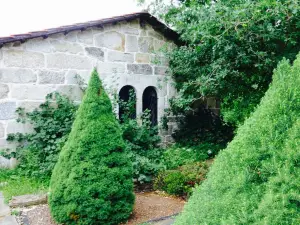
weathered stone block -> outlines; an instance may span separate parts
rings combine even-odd
[[[166,47],[166,50],[168,46],[165,41],[159,40],[154,40],[153,43],[154,51],[156,52],[163,51]]]
[[[121,51],[124,51],[125,49],[125,35],[115,31],[111,31],[100,34],[98,34],[94,36],[95,44],[96,47],[105,47],[109,49]]]
[[[137,52],[138,50],[138,40],[136,36],[132,36],[128,35],[127,37],[126,35],[126,52]]]
[[[94,27],[92,28],[93,34],[93,35],[97,34],[102,33],[104,32],[104,28],[102,27]]]
[[[33,131],[33,128],[31,124],[27,123],[23,124],[24,123],[19,123],[14,120],[13,121],[9,121],[7,125],[7,131],[6,129],[7,134],[16,133],[28,133]]]
[[[141,53],[136,53],[135,57],[135,61],[138,63],[150,63],[150,56],[149,54]]]
[[[58,40],[54,40],[50,41],[51,44],[52,45],[55,52],[66,52],[76,54],[82,52],[83,52],[83,50],[82,46],[76,43],[74,43]]]
[[[125,71],[125,64],[121,63],[107,63],[99,62],[97,65],[97,69],[101,76],[101,73],[124,73]]]
[[[140,24],[139,19],[135,19],[137,20],[130,21],[128,24],[129,26],[137,29],[140,29]]]
[[[36,38],[34,39],[28,40],[25,44],[25,48],[30,51],[34,51],[48,53],[52,51],[52,47],[47,39],[40,38]]]
[[[15,149],[17,146],[18,145],[14,142],[10,142],[5,139],[7,138],[0,138],[0,143],[1,149]],[[10,162],[10,168],[14,168],[12,167],[11,162],[12,164],[14,160],[12,160],[14,158],[9,159],[11,160]],[[1,169],[1,164],[0,167]],[[9,150],[8,152],[10,152]],[[1,155],[0,157],[1,159]]]
[[[159,66],[167,66],[169,65],[169,61],[168,60],[165,56],[159,55],[155,54],[157,55],[151,55],[151,63]]]
[[[9,90],[9,89],[8,85],[4,84],[1,84],[0,82],[0,99],[2,99],[7,98]]]
[[[121,29],[124,33],[129,34],[138,35],[139,33],[139,29],[138,29],[128,26],[125,25],[121,27]]]
[[[60,85],[57,87],[57,91],[67,96],[72,100],[77,101],[81,101],[82,97],[83,97],[83,93],[82,91],[78,85]]]
[[[10,159],[8,159],[2,156],[0,156],[0,168],[10,168]],[[4,148],[8,146],[5,145],[1,143],[5,141],[5,139],[0,139],[0,146]],[[9,220],[11,219],[9,218],[8,224],[15,224],[16,221],[13,222],[15,223],[13,223]],[[10,212],[10,210],[8,206],[8,215]],[[5,221],[1,220],[3,221],[0,222],[5,224]],[[7,217],[6,215],[5,219]],[[3,140],[4,140],[4,141],[1,141]]]
[[[89,45],[93,45],[93,30],[91,29],[87,30],[86,30],[78,33],[77,36],[79,42],[82,43]]]
[[[71,42],[76,42],[77,40],[77,35],[78,31],[74,31],[72,32],[71,32],[65,35],[64,33],[60,33],[56,34],[50,36],[51,39],[55,39],[68,41]]]
[[[150,30],[148,31],[147,32],[148,36],[156,38],[162,40],[164,39],[163,35],[162,35],[154,30]]]
[[[168,41],[167,43],[166,41],[166,46],[169,51],[171,51],[177,47],[176,44],[170,41]]]
[[[175,96],[176,94],[176,90],[175,86],[171,83],[169,82],[167,85],[168,92],[168,96]]]
[[[63,84],[65,80],[65,72],[60,72],[48,70],[41,70],[43,71],[39,71],[38,78],[39,76],[38,82],[41,84]]]
[[[8,66],[9,67],[20,67],[37,68],[44,67],[45,62],[43,53],[29,52],[18,50],[8,50],[4,52],[4,65]]]
[[[87,53],[87,55],[91,56],[101,61],[104,61],[104,52],[101,48],[91,47],[86,47],[85,49]]]
[[[0,120],[6,120],[15,118],[16,102],[0,102]]]
[[[146,64],[127,64],[127,69],[129,73],[134,74],[135,74],[152,75],[153,73],[152,67],[150,65]]]
[[[130,63],[134,62],[134,55],[130,53],[126,53],[115,51],[109,51],[108,54],[108,61],[115,62],[130,62]]]
[[[13,99],[14,98],[20,100],[26,100],[24,99],[33,100],[44,100],[46,95],[56,90],[54,85],[12,85],[11,95]]]
[[[10,68],[0,69],[0,82],[7,83],[35,83],[37,79],[37,77],[33,70],[29,69],[20,69]]]
[[[159,97],[164,97],[167,96],[167,90],[166,83],[162,80],[159,78],[157,78],[157,80],[156,84],[154,84],[151,86],[158,87],[157,89],[157,93]],[[158,102],[159,108],[160,109],[164,109],[165,107],[165,100],[162,98],[162,101]]]
[[[82,79],[82,82],[87,83],[89,79],[91,71],[85,70],[69,70],[65,75],[65,84],[77,84],[81,81],[79,80]]]
[[[140,37],[138,41],[139,50],[140,52],[151,53],[154,51],[153,38],[151,37]]]
[[[120,23],[115,23],[117,24],[104,24],[102,27],[104,32],[114,31],[118,31],[120,28]]]
[[[93,67],[92,63],[90,59],[86,57],[74,55],[70,55],[61,53],[57,53],[55,54],[51,54],[47,55],[46,59],[47,61],[47,68],[66,69],[90,69]]]
[[[168,67],[156,66],[154,68],[154,74],[157,75],[166,75],[168,72]]]
[[[39,108],[39,106],[45,101],[18,101],[17,103],[17,107],[19,107],[24,108],[26,112],[32,112],[34,110]]]
[[[42,194],[38,195],[30,194],[31,195],[13,196],[12,198],[9,202],[9,206],[12,207],[26,207],[34,205],[45,204],[47,203],[47,194]]]
[[[140,36],[147,36],[147,30],[143,27],[140,32]]]
[[[86,84],[88,83],[91,73],[91,71],[87,71],[79,70],[80,71],[75,70],[71,70],[67,72],[66,76],[65,80],[66,78],[66,84],[78,84],[79,80],[80,79],[76,77],[79,76],[83,79]]]
[[[5,132],[4,125],[3,123],[0,123],[0,138],[3,138],[5,136]]]

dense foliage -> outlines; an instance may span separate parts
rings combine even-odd
[[[10,153],[20,161],[19,168],[19,172],[25,175],[39,177],[49,178],[58,158],[58,155],[71,129],[72,124],[74,120],[75,114],[78,107],[70,99],[55,92],[47,95],[46,101],[37,108],[31,112],[26,112],[24,108],[17,109],[18,118],[16,122],[29,124],[33,127],[33,132],[24,134],[21,133],[9,134],[7,140],[18,143],[17,151]]]
[[[27,133],[16,133],[8,135],[8,141],[18,144],[16,151],[5,150],[0,153],[6,157],[16,157],[19,161],[17,170],[19,175],[25,175],[31,177],[43,178],[47,181],[50,177],[54,166],[57,161],[59,152],[65,143],[72,126],[78,106],[67,97],[56,92],[46,95],[46,100],[36,109],[27,113],[24,108],[20,108],[16,111],[18,115],[17,122],[29,124],[33,127],[33,132]],[[158,133],[157,127],[150,126],[149,112],[145,111],[139,120],[143,122],[139,123],[133,115],[133,109],[135,112],[135,96],[131,95],[130,99],[127,101],[116,100],[123,109],[124,113],[120,121],[123,139],[125,140],[127,153],[130,157],[133,163],[133,167],[134,171],[133,176],[138,183],[151,182],[153,178],[163,166],[162,159],[163,150],[159,147],[160,141],[160,137]],[[83,83],[82,86],[88,86]]]
[[[123,139],[125,140],[127,153],[130,157],[133,163],[133,171],[134,169],[133,177],[138,184],[152,182],[153,177],[157,174],[159,170],[163,168],[162,159],[163,149],[159,147],[161,139],[158,133],[157,126],[151,126],[150,117],[150,110],[145,110],[141,116],[136,120],[136,98],[135,94],[133,90],[131,90],[127,101],[119,99],[117,101],[119,105],[119,109],[123,111],[121,118],[119,118],[121,125]]]
[[[112,111],[112,106],[109,98],[103,88],[100,80],[97,71],[93,71],[89,84],[75,118],[70,135],[59,156],[59,159],[53,171],[50,184],[50,191],[49,202],[52,216],[58,223],[71,224],[117,224],[127,220],[132,211],[134,200],[132,174],[132,164],[125,151],[125,144],[122,138],[122,133],[119,125]]]
[[[176,221],[176,225],[201,224],[299,224],[300,184],[299,180],[300,172],[299,162],[300,154],[299,150],[300,114],[300,53],[293,66],[285,59],[281,62],[274,73],[273,80],[268,90],[255,111],[238,130],[236,136],[226,149],[217,156],[208,174],[207,178],[194,192],[182,214]]]
[[[131,159],[133,163],[133,167],[134,171],[133,176],[136,182],[139,183],[151,182],[153,178],[163,166],[162,161],[163,149],[159,147],[160,140],[160,136],[158,134],[157,127],[151,127],[149,113],[145,112],[144,113],[141,119],[141,124],[138,124],[138,121],[134,119],[130,119],[125,121],[121,125],[123,133],[123,139],[125,140],[127,152]]]
[[[205,178],[209,167],[212,161],[205,161],[207,162],[202,162],[188,163],[175,169],[161,171],[156,178],[154,182],[154,189],[160,190],[164,191],[169,194],[178,196],[187,197],[191,194],[194,186],[200,184]]]
[[[166,169],[175,169],[183,165],[187,164],[191,164],[191,163],[204,161],[214,156],[212,152],[217,152],[220,150],[220,146],[219,146],[212,144],[207,143],[203,143],[203,144],[195,146],[188,147],[180,144],[175,144],[167,148],[163,153],[163,163]]]
[[[272,71],[283,57],[293,60],[300,49],[300,10],[299,0],[231,0],[221,1],[183,0],[181,4],[169,7],[163,7],[154,0],[155,12],[162,9],[167,11],[161,16],[169,25],[179,33],[184,45],[175,49],[169,54],[170,60],[170,66],[179,94],[172,103],[173,113],[181,114],[189,110],[193,102],[205,96],[218,96],[222,101],[221,112],[225,120],[234,124],[240,124],[253,110],[267,89],[272,77]]]
[[[177,143],[183,144],[185,146],[195,146],[199,145],[199,151],[211,151],[210,156],[217,154],[219,149],[224,148],[228,142],[232,140],[234,128],[230,125],[225,123],[220,116],[216,115],[213,111],[207,108],[205,104],[202,104],[196,108],[194,108],[193,112],[190,111],[184,114],[184,116],[177,116],[177,123],[180,129],[176,130],[173,134],[173,136]],[[203,148],[206,146],[210,147],[206,149]]]

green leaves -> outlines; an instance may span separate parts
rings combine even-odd
[[[222,105],[222,113],[225,117],[226,121],[235,124],[240,124],[253,110],[267,89],[272,77],[272,71],[283,57],[293,60],[300,49],[299,44],[300,37],[299,28],[300,13],[298,0],[280,1],[272,0],[252,1],[241,0],[237,1],[209,1],[204,5],[196,1],[186,1],[178,7],[171,8],[164,19],[179,32],[182,40],[187,45],[178,48],[169,53],[171,71],[176,82],[176,87],[181,92],[180,99],[174,107],[181,108],[181,113],[186,111],[194,100],[204,96],[209,96],[213,95],[225,100]],[[254,91],[253,86],[257,87]]]
[[[299,193],[300,183],[298,178],[300,174],[299,160],[300,102],[300,53],[292,66],[284,59],[278,66],[274,73],[273,80],[270,87],[253,113],[238,130],[234,139],[216,158],[208,174],[207,178],[194,192],[181,216],[177,218],[175,225],[204,224],[297,224],[299,219],[299,211],[296,206],[299,201]]]
[[[125,140],[127,153],[131,159],[133,163],[133,177],[137,183],[148,183],[152,181],[153,177],[157,174],[159,170],[163,168],[162,158],[163,150],[159,146],[160,138],[157,127],[151,127],[150,114],[148,110],[145,110],[141,117],[141,124],[138,123],[136,119],[130,118],[131,110],[129,110],[124,113],[123,118],[123,122],[121,123],[121,127],[123,135],[123,139]],[[135,103],[134,99],[130,99],[126,102],[122,102],[123,108],[131,108],[130,106],[134,105]]]
[[[25,134],[17,133],[13,134],[9,134],[7,140],[19,143],[16,152],[14,153],[20,162],[19,168],[21,166],[23,172],[30,176],[42,177],[49,179],[57,159],[57,155],[59,154],[61,147],[61,143],[64,142],[70,131],[78,106],[68,98],[56,92],[46,95],[46,101],[43,103],[36,109],[31,112],[26,112],[24,108],[19,108],[15,111],[18,115],[17,122],[22,123],[30,124],[33,130],[33,132]]]
[[[50,184],[51,193],[49,199],[50,207],[52,216],[58,223],[71,224],[118,224],[127,220],[132,211],[134,201],[132,172],[132,163],[129,158],[125,149],[125,144],[122,138],[122,133],[119,124],[112,111],[112,106],[109,98],[102,86],[101,81],[96,70],[94,69],[82,102],[76,114],[75,120],[72,126],[72,130],[59,155],[59,159],[53,171]]]

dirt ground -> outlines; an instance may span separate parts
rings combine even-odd
[[[181,199],[162,195],[158,193],[154,192],[149,192],[145,193],[141,192],[142,193],[136,193],[136,201],[134,210],[128,222],[123,224],[130,225],[137,225],[150,220],[156,219],[161,217],[168,216],[178,213],[181,211],[185,203],[185,201]],[[48,205],[40,205],[29,208],[23,208],[22,212],[24,224],[35,225],[56,225],[51,218]]]
[[[180,212],[183,208],[185,201],[181,199],[167,196],[160,195],[154,192],[147,193],[136,193],[136,201],[134,210],[130,220],[125,224],[130,225],[135,225],[151,220],[166,216],[169,216]]]

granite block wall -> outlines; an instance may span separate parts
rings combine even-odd
[[[32,39],[23,43],[17,42],[6,44],[0,50],[0,148],[13,147],[6,142],[6,138],[9,133],[30,131],[30,126],[15,123],[15,109],[22,106],[27,110],[32,110],[44,101],[46,95],[51,92],[58,91],[67,95],[75,101],[80,101],[83,95],[75,75],[80,75],[87,83],[92,69],[96,67],[106,88],[110,93],[117,92],[125,85],[130,85],[134,87],[137,97],[137,114],[142,113],[142,99],[143,91],[149,86],[155,87],[158,95],[158,119],[163,115],[164,109],[168,107],[168,100],[176,94],[169,74],[167,61],[160,51],[161,48],[173,48],[172,40],[167,40],[163,35],[157,32],[149,25],[141,26],[138,20],[128,22],[124,22],[112,25],[106,25],[102,28],[92,28],[82,31],[74,31],[67,34],[58,34],[52,35],[45,39],[41,38]]]

